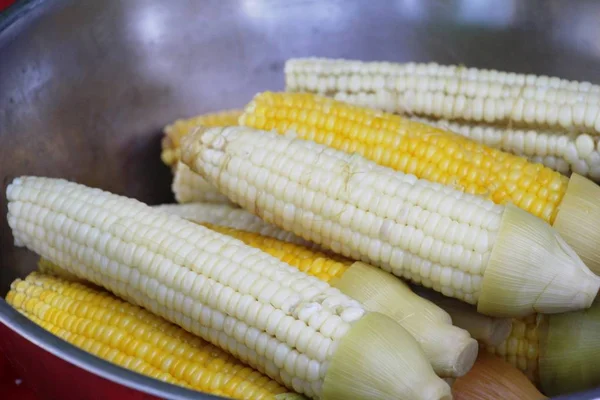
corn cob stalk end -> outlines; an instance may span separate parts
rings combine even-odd
[[[525,316],[537,312],[550,314],[577,310],[590,307],[600,288],[600,278],[592,273],[558,233],[542,220],[510,204],[504,212],[499,232],[487,266],[483,276],[481,293],[478,304],[478,312],[494,316]]]
[[[572,247],[594,274],[600,275],[600,239],[600,202],[600,186],[580,175],[574,173],[571,177],[553,226]]]
[[[390,318],[378,313],[369,313],[353,325],[352,329],[341,341],[329,365],[323,384],[323,399],[332,399],[386,398],[393,399],[431,399],[448,400],[452,399],[450,387],[442,380],[436,376],[418,344],[410,334]]]
[[[491,346],[497,346],[509,337],[512,327],[512,318],[496,318],[481,314],[476,311],[476,307],[461,301],[444,296],[434,291],[421,287],[414,287],[415,291],[418,295],[427,299],[448,313],[452,320],[452,324],[469,332],[471,337],[484,344]]]
[[[361,302],[368,310],[381,313],[390,317],[400,324],[412,334],[422,347],[437,374],[442,377],[456,377],[461,376],[468,372],[475,361],[478,351],[478,344],[466,331],[452,325],[450,316],[434,304],[414,294],[406,284],[396,277],[384,271],[360,262],[356,262],[339,278],[335,278],[329,283],[349,296]]]
[[[585,390],[593,388],[600,384],[600,369],[597,364],[600,357],[600,311],[600,301],[596,301],[589,309],[580,311],[548,316],[547,320],[540,328],[540,348],[539,367],[540,385],[544,392],[551,396]]]

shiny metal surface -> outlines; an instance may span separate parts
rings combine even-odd
[[[566,78],[600,82],[600,2],[559,0],[460,0],[454,1],[432,0],[170,0],[107,0],[100,2],[33,0],[14,8],[0,20],[0,175],[2,182],[0,225],[0,294],[4,295],[11,281],[34,268],[34,256],[12,246],[12,238],[6,222],[5,187],[16,175],[31,174],[62,177],[127,195],[155,204],[171,200],[168,169],[159,163],[160,127],[176,118],[245,104],[256,91],[283,88],[282,68],[286,58],[300,56],[322,56],[399,61],[432,61],[531,73],[556,75]],[[9,310],[0,300],[0,320],[42,346],[88,369],[108,374],[112,380],[120,376],[135,387],[150,391],[161,385],[144,379],[132,380],[124,372],[114,373],[109,365],[54,339]]]

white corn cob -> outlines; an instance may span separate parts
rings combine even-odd
[[[257,216],[241,208],[236,207],[229,204],[203,203],[192,203],[188,204],[165,204],[154,207],[160,210],[175,215],[200,224],[212,224],[256,233],[283,241],[308,247],[316,247],[313,243],[307,241],[289,232],[267,223]]]
[[[199,175],[190,170],[185,164],[178,162],[175,168],[172,189],[175,199],[179,203],[207,202],[218,203],[230,203],[227,197],[222,194],[212,185]]]
[[[104,287],[118,295],[159,315],[233,354],[241,360],[300,393],[316,398],[355,398],[370,392],[373,398],[450,399],[450,389],[433,371],[419,346],[407,332],[388,318],[376,313],[365,314],[363,306],[327,284],[235,239],[150,207],[140,202],[59,179],[25,177],[16,179],[7,187],[8,221],[17,245],[25,246],[74,274]]]
[[[518,125],[549,127],[600,133],[600,87],[586,82],[573,82],[542,76],[522,75],[431,64],[423,66],[311,58],[307,59],[288,60],[285,69],[287,90],[315,92],[328,94],[339,100],[389,111],[408,113],[452,120],[483,121],[490,123],[514,123]]]
[[[460,123],[444,120],[437,120],[426,118],[413,117],[411,119],[431,125],[460,134],[480,143],[509,152],[526,157],[533,162],[541,163],[568,176],[573,172],[590,178],[596,181],[600,181],[600,136],[591,136],[587,134],[565,133],[559,133],[548,131],[541,131],[533,129],[516,129],[474,124]]]
[[[351,155],[308,141],[243,127],[203,128],[183,140],[182,161],[199,173],[236,203],[265,220],[344,256],[368,262],[395,274],[478,306],[480,312],[497,316],[527,315],[537,311],[551,313],[589,307],[600,287],[600,278],[594,275],[556,232],[545,222],[513,206],[499,206],[490,201],[379,166],[356,155]]]
[[[419,78],[426,77],[453,78],[465,81],[488,82],[504,85],[513,85],[547,89],[564,89],[572,92],[591,93],[600,93],[600,86],[587,82],[571,81],[561,78],[474,68],[454,65],[440,65],[436,63],[416,63],[368,62],[352,60],[309,57],[288,60],[285,67],[290,78],[304,74],[303,81],[311,84],[310,90],[320,89],[322,92],[338,90],[339,83],[331,80],[323,81],[319,78],[335,76],[339,78],[343,76],[360,75],[375,76],[378,80],[362,82],[353,82],[351,88],[358,84],[372,90],[384,88],[386,82],[380,82],[379,77],[390,76],[400,77],[405,76]]]

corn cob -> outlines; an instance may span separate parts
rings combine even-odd
[[[457,133],[479,143],[514,154],[525,157],[533,163],[540,163],[567,176],[574,172],[580,175],[590,178],[596,182],[600,181],[600,136],[591,136],[587,134],[569,133],[565,132],[561,133],[531,129],[522,129],[506,128],[473,123],[469,124],[443,120],[413,117],[412,120],[424,123],[449,131]]]
[[[525,373],[528,378],[533,382],[539,384],[539,373],[538,369],[539,351],[539,331],[540,325],[546,321],[546,316],[542,314],[537,314],[519,319],[514,319],[509,337],[504,341],[496,346],[485,346],[487,351],[502,358]]]
[[[241,114],[241,110],[229,110],[220,112],[200,115],[189,119],[180,119],[169,125],[164,128],[164,136],[162,142],[162,149],[161,158],[166,165],[170,166],[174,174],[174,179],[172,184],[172,188],[176,201],[180,203],[199,202],[227,202],[227,198],[219,193],[213,186],[208,184],[203,178],[189,170],[185,165],[179,163],[180,153],[180,143],[181,139],[198,125],[211,126],[224,126],[237,125],[237,120]]]
[[[163,136],[161,158],[165,164],[172,167],[176,166],[180,158],[180,146],[181,138],[186,135],[198,125],[209,126],[235,126],[243,110],[227,110],[223,111],[200,115],[186,119],[179,119],[166,126],[163,131],[165,136]]]
[[[592,270],[600,274],[600,234],[597,223],[600,219],[600,186],[576,174],[569,178],[541,165],[530,163],[525,159],[476,143],[461,136],[394,115],[350,105],[331,99],[304,93],[272,93],[266,92],[256,96],[240,118],[240,125],[267,130],[274,129],[281,134],[292,130],[301,138],[315,141],[349,153],[356,153],[381,165],[431,181],[451,186],[467,193],[481,195],[499,204],[512,203],[552,224]]]
[[[328,94],[340,100],[384,110],[423,115],[452,120],[471,121],[557,128],[569,131],[578,130],[595,134],[600,132],[600,87],[586,82],[569,82],[555,78],[528,76],[470,69],[453,66],[446,67],[433,64],[415,67],[420,73],[401,64],[383,63],[369,63],[356,61],[317,59],[300,59],[287,61],[285,68],[287,90]]]
[[[326,254],[300,246],[250,232],[209,224],[203,224],[211,229],[238,239],[251,246],[260,249],[308,274],[313,275],[339,289],[345,294],[361,302],[370,311],[383,313],[394,319],[415,337],[425,352],[438,376],[445,377],[462,376],[470,370],[477,355],[477,343],[466,331],[453,326],[449,315],[432,303],[414,294],[408,286],[392,275],[365,264],[341,258],[333,259]]]
[[[294,83],[286,82],[294,89],[323,92],[336,92],[341,90],[356,92],[360,91],[362,86],[364,91],[372,91],[383,89],[386,83],[381,79],[385,76],[407,77],[407,86],[416,87],[415,77],[448,78],[459,79],[463,81],[486,82],[496,83],[502,85],[513,85],[544,89],[560,89],[576,92],[593,94],[600,93],[600,85],[594,85],[589,82],[571,81],[554,77],[520,74],[509,72],[472,68],[468,68],[464,66],[444,65],[433,63],[412,63],[368,62],[349,60],[311,57],[288,60],[286,64],[286,78],[292,79]],[[361,75],[372,76],[373,80],[361,80]],[[347,82],[352,75],[356,75],[352,82]],[[473,93],[477,93],[476,87],[470,89]],[[544,95],[542,91],[538,94]],[[372,85],[369,89],[367,85]]]
[[[311,248],[315,248],[315,245],[291,233],[280,229],[274,225],[268,224],[258,217],[250,213],[243,209],[226,204],[202,203],[192,203],[190,204],[165,204],[154,207],[161,211],[176,215],[196,223],[205,224],[210,224],[237,229],[249,232],[254,232],[264,236],[271,237],[279,240],[304,246]]]
[[[276,382],[243,364],[227,353],[138,307],[124,303],[108,293],[61,278],[34,272],[24,280],[17,279],[11,286],[6,300],[20,312],[46,329],[75,345],[111,362],[161,380],[200,391],[236,399],[276,399],[288,391]],[[43,260],[42,265],[53,265]],[[304,397],[297,395],[298,400]]]
[[[561,314],[549,315],[538,314],[514,320],[510,336],[498,346],[486,346],[487,351],[502,358],[525,373],[530,380],[541,387],[544,392],[551,396],[594,388],[600,385],[600,370],[597,365],[600,358],[600,339],[597,333],[600,329],[600,303],[596,302],[587,310]]]
[[[512,329],[512,318],[497,318],[491,317],[478,313],[474,307],[458,300],[443,296],[433,291],[419,287],[414,287],[416,294],[430,301],[448,313],[452,319],[452,324],[465,330],[475,339],[481,343],[488,346],[498,346],[508,338]]]
[[[39,258],[37,266],[37,270],[41,273],[45,275],[50,275],[65,279],[69,281],[83,283],[86,282],[75,275],[61,268],[47,260],[43,258]]]
[[[468,374],[463,377],[457,379],[452,386],[453,396],[454,400],[495,400],[499,399],[508,400],[539,400],[545,398],[527,378],[523,373],[502,359],[482,351],[479,355],[473,367]]]
[[[209,202],[216,203],[224,203],[231,204],[227,197],[222,194],[212,185],[207,182],[199,175],[193,172],[184,164],[180,162],[175,166],[174,176],[172,184],[172,191],[175,197],[175,200],[179,203]]]
[[[344,256],[366,262],[452,297],[477,305],[480,312],[494,316],[519,316],[539,312],[553,313],[589,307],[600,287],[600,277],[594,275],[551,227],[541,220],[513,206],[499,206],[488,200],[384,168],[357,155],[350,155],[313,142],[244,127],[203,128],[183,140],[182,161],[242,207],[271,223]]]
[[[359,398],[450,399],[450,390],[446,383],[436,376],[419,345],[403,328],[389,318],[377,313],[365,313],[363,306],[327,284],[235,239],[155,209],[137,201],[59,179],[23,177],[14,180],[7,188],[8,220],[17,246],[25,246],[70,272],[106,288],[117,295],[171,321],[230,353],[242,361],[296,392],[318,399]]]

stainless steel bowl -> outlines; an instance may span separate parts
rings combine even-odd
[[[5,187],[14,177],[24,174],[62,177],[130,196],[154,204],[170,201],[170,173],[159,160],[160,128],[177,117],[244,105],[257,91],[283,88],[282,66],[287,58],[301,56],[323,56],[396,61],[433,61],[600,82],[600,1],[518,0],[286,0],[107,0],[101,1],[23,0],[0,16],[0,174],[2,181],[0,224],[0,294],[5,295],[11,281],[34,269],[35,256],[14,247],[6,219]],[[12,310],[4,301],[0,300],[0,320],[13,335],[0,341],[0,348],[29,373],[48,367],[23,360],[26,346],[31,346],[106,379],[159,397],[200,398],[199,394],[149,379],[104,362],[44,332]],[[39,389],[48,395],[55,380],[48,383],[36,382]],[[578,399],[592,399],[600,393],[579,394]]]

